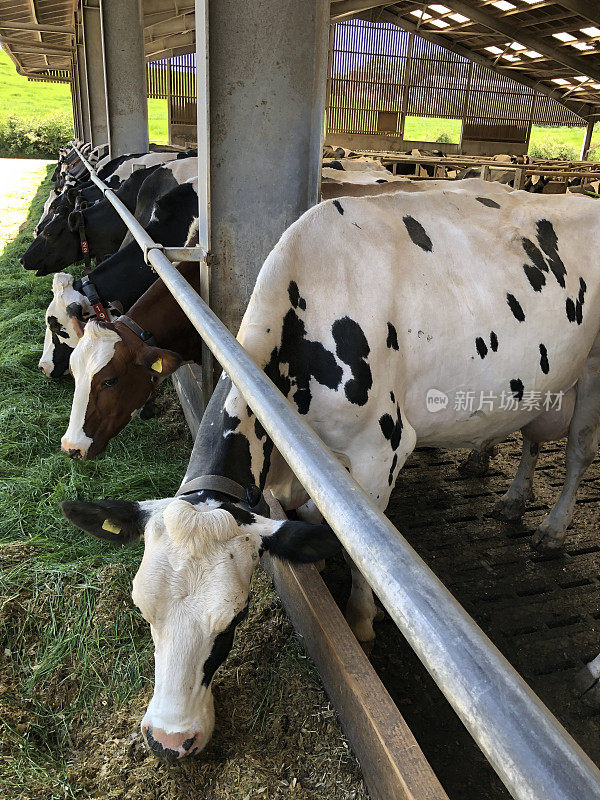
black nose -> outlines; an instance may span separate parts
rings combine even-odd
[[[179,755],[176,751],[164,747],[161,743],[154,739],[151,726],[144,733],[144,737],[148,747],[154,755],[164,762],[171,763],[176,763],[179,759]]]
[[[75,459],[79,459],[81,458],[81,454],[79,450],[77,449],[69,449],[67,453],[69,457]]]

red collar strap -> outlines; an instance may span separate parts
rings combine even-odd
[[[110,322],[111,318],[109,314],[106,310],[100,298],[94,285],[90,282],[88,277],[86,276],[81,279],[81,291],[85,294],[93,308],[95,314],[98,319],[105,322]]]

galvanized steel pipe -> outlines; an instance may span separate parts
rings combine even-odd
[[[286,399],[159,249],[152,249],[150,237],[110,190],[104,192],[143,249],[147,249],[148,259],[248,403],[274,443],[336,533],[346,549],[504,783],[516,800],[590,800],[600,797],[600,771],[587,756],[408,543],[369,498]],[[90,165],[86,163],[93,181],[102,188]]]

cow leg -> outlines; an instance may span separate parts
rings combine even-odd
[[[526,503],[533,498],[533,480],[535,467],[538,460],[540,445],[529,440],[523,435],[522,453],[518,469],[514,479],[506,493],[497,501],[492,511],[494,517],[510,522],[515,522],[521,519],[526,509]]]
[[[358,442],[357,450],[361,455],[356,461],[352,459],[351,473],[363,489],[382,510],[386,508],[396,479],[409,454],[413,451],[416,443],[416,433],[401,415],[404,421],[400,443],[383,465],[384,482],[374,466],[381,458],[380,453],[373,452],[374,438],[371,434],[363,450]],[[362,642],[369,642],[374,640],[373,620],[384,615],[376,606],[371,587],[350,557],[345,552],[345,557],[351,571],[352,587],[346,610],[346,618],[350,627],[358,640]],[[382,482],[385,488],[382,492]]]
[[[600,431],[600,334],[596,339],[577,385],[577,395],[572,419],[569,428],[566,455],[566,478],[559,500],[535,533],[532,543],[535,548],[541,550],[555,550],[563,544],[567,529],[572,520],[577,490],[584,474],[596,455]]]

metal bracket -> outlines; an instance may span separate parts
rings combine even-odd
[[[150,246],[145,245],[142,247],[144,262],[149,265],[149,251],[154,250],[164,251],[163,245],[159,243],[154,243]]]
[[[200,262],[205,260],[206,253],[202,247],[198,246],[192,247],[166,247],[162,248],[165,255],[172,261],[196,261]]]

